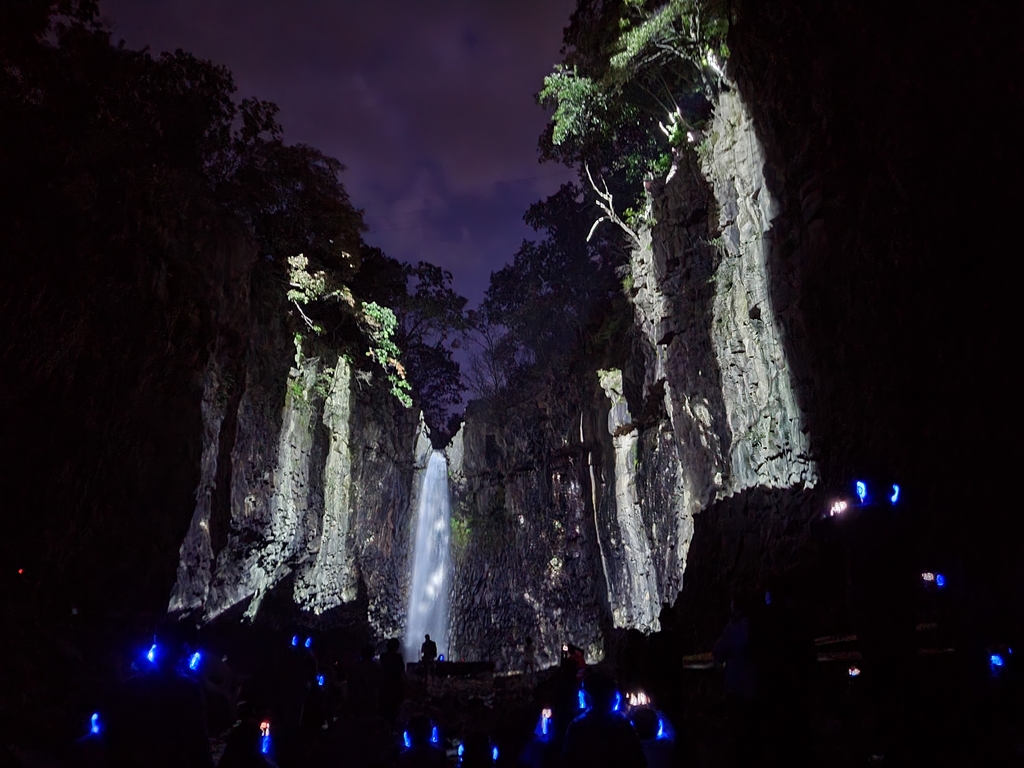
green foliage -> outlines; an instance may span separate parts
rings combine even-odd
[[[428,426],[438,434],[449,434],[448,425],[451,411],[461,403],[463,389],[460,367],[453,357],[453,350],[458,347],[467,324],[465,312],[466,299],[451,289],[452,273],[428,263],[406,264],[388,257],[378,248],[364,247],[361,259],[361,270],[353,284],[354,289],[362,297],[393,308],[398,322],[395,332],[396,342],[402,350],[402,360],[412,391],[416,395]]]
[[[585,163],[601,171],[612,193],[632,205],[642,193],[640,182],[647,176],[665,174],[671,160],[664,146],[679,147],[685,142],[687,131],[706,120],[728,50],[724,42],[728,27],[727,4],[722,0],[670,0],[666,2],[581,0],[564,37],[566,56],[546,78],[537,99],[554,112],[541,144],[547,156],[579,167]]]
[[[595,207],[586,201],[579,186],[567,183],[555,194],[531,207],[524,218],[542,236],[536,241],[524,241],[511,263],[493,274],[479,312],[473,313],[475,354],[469,375],[470,385],[478,396],[490,396],[515,385],[536,370],[550,370],[580,345],[588,327],[599,325],[619,285],[614,272],[625,256],[615,241],[602,236],[587,242],[587,233],[595,217]]]
[[[335,371],[335,367],[326,367],[317,373],[313,386],[313,390],[317,397],[324,399],[328,397],[334,379]]]
[[[410,396],[411,386],[406,377],[405,369],[399,360],[400,350],[394,340],[394,336],[397,325],[397,318],[390,308],[381,306],[373,302],[363,303],[362,318],[370,343],[370,349],[365,353],[384,369],[391,385],[391,393],[407,408],[412,406],[412,401]]]
[[[297,377],[289,377],[288,382],[288,391],[293,403],[299,404],[304,402],[306,397],[305,390],[302,380]]]
[[[353,301],[351,292],[347,287],[338,285],[333,276],[322,270],[312,273],[308,272],[308,259],[301,253],[297,256],[288,256],[290,287],[286,294],[288,299],[296,304],[305,305],[315,301],[340,300],[352,305]]]
[[[537,97],[544,103],[554,104],[552,143],[560,145],[573,138],[586,135],[604,129],[607,105],[607,96],[599,84],[590,78],[579,76],[576,69],[560,65],[552,73],[544,78],[544,85]]]
[[[466,551],[469,546],[472,536],[472,532],[469,521],[459,516],[453,516],[451,519],[451,544],[457,553]]]

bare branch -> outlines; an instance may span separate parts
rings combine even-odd
[[[595,221],[587,238],[588,243],[601,221],[608,220],[619,226],[629,237],[635,246],[640,247],[640,236],[615,213],[613,202],[613,198],[603,177],[601,178],[603,190],[599,189],[593,178],[589,169],[589,165],[585,163],[584,168],[591,186],[598,196],[597,205],[605,215]]]

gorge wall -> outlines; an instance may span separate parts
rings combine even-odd
[[[450,453],[458,524],[453,630],[455,652],[515,663],[515,646],[530,636],[544,659],[554,659],[566,639],[583,646],[591,658],[601,657],[608,629],[659,630],[662,608],[674,605],[692,569],[704,595],[694,599],[728,604],[729,590],[779,572],[803,539],[814,502],[815,471],[808,438],[782,342],[778,308],[769,289],[770,230],[778,209],[763,179],[764,156],[745,105],[734,90],[725,90],[717,105],[713,123],[699,149],[680,150],[666,179],[651,186],[652,225],[641,230],[627,280],[641,337],[624,370],[590,369],[567,381],[553,382],[503,407],[472,407]]]
[[[906,478],[908,501],[928,503],[950,542],[963,528],[956,511],[967,491],[944,480],[961,472],[988,477],[984,456],[1006,463],[1006,429],[985,426],[1008,398],[1006,370],[995,367],[1008,307],[976,260],[948,270],[951,249],[968,254],[974,237],[996,245],[969,222],[990,218],[990,210],[973,198],[959,214],[949,199],[936,200],[944,157],[957,186],[971,184],[973,161],[964,145],[947,146],[938,129],[939,94],[914,92],[909,83],[931,83],[920,71],[940,58],[951,31],[937,22],[908,44],[919,18],[903,12],[890,25],[864,11],[825,4],[816,9],[740,3],[730,37],[732,55],[710,125],[677,153],[669,175],[649,185],[650,224],[639,231],[626,286],[633,303],[636,340],[613,368],[595,359],[564,379],[470,406],[462,429],[448,449],[453,495],[452,655],[514,665],[525,636],[550,660],[566,639],[600,657],[616,629],[659,630],[664,606],[676,604],[675,616],[721,615],[731,590],[751,586],[791,564],[820,501],[814,488],[845,486],[852,472],[886,471]],[[339,473],[351,462],[351,480],[331,493],[309,490],[300,504],[285,484],[317,486],[335,447],[353,435],[319,413],[282,443],[281,424],[294,424],[289,400],[274,401],[264,434],[280,455],[310,456],[294,482],[270,458],[231,495],[231,530],[253,530],[226,549],[196,547],[210,571],[191,588],[184,574],[174,595],[203,594],[209,615],[279,580],[312,614],[365,593],[374,627],[384,634],[401,631],[410,542],[410,504],[426,440],[413,421],[392,415],[391,406],[351,408],[350,418],[361,422],[363,462],[379,461],[390,486],[356,506],[355,498],[377,474],[356,478],[355,459],[336,458]],[[1006,72],[983,77],[977,55],[961,51],[943,66],[950,83],[975,83],[995,106],[1009,87]],[[1002,120],[993,122],[985,157],[1018,157]],[[696,648],[710,640],[717,622],[694,622],[686,642]],[[323,500],[347,495],[349,512],[328,513]],[[954,313],[958,301],[981,302],[987,314]],[[260,477],[264,484],[250,517],[243,503]],[[216,431],[215,395],[204,401],[209,433]],[[860,49],[891,51],[885,61],[860,61]],[[1002,510],[996,482],[978,492]],[[982,533],[973,529],[963,537],[983,553]],[[990,202],[1004,219],[1011,197]],[[950,444],[982,446],[967,458]],[[980,10],[966,19],[976,28],[985,23]],[[300,366],[291,379],[308,389]],[[289,521],[274,527],[275,508]],[[968,362],[953,366],[950,349]]]
[[[531,636],[543,663],[556,660],[563,641],[575,642],[594,660],[603,657],[609,630],[659,631],[662,611],[673,606],[693,573],[709,600],[721,600],[725,584],[751,584],[782,567],[803,537],[816,475],[768,278],[771,226],[778,209],[763,179],[763,153],[739,94],[726,88],[704,141],[679,151],[668,177],[650,187],[651,217],[630,260],[630,296],[639,333],[622,369],[585,365],[572,376],[470,406],[462,428],[447,449],[452,495],[452,578],[450,657],[495,660],[502,668],[518,664],[521,643]],[[423,426],[341,358],[335,366],[297,356],[291,369],[248,367],[237,403],[220,394],[225,373],[212,360],[205,379],[202,479],[169,610],[198,611],[209,621],[229,611],[253,620],[269,592],[286,594],[307,620],[329,624],[346,611],[364,612],[377,638],[403,634],[410,567],[413,499],[431,447]],[[230,502],[219,525],[210,519],[217,474],[230,479]],[[227,409],[233,409],[233,435],[225,428]],[[214,528],[222,529],[220,547],[213,546]]]

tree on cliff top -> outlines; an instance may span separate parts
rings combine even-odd
[[[603,178],[611,194],[632,206],[642,195],[641,181],[652,173],[664,173],[670,161],[667,147],[685,140],[687,131],[699,125],[711,112],[708,97],[714,92],[726,52],[725,41],[728,15],[727,0],[670,0],[664,3],[647,0],[580,0],[564,35],[564,58],[545,79],[537,100],[553,111],[552,118],[540,141],[543,156],[578,168],[583,180],[585,167]]]
[[[462,402],[463,387],[460,368],[452,353],[458,347],[468,322],[465,312],[466,299],[451,289],[452,273],[426,262],[411,264],[403,263],[387,256],[378,248],[363,246],[360,272],[353,283],[354,290],[361,296],[393,308],[397,322],[395,338],[402,350],[405,369],[413,392],[428,424],[435,433],[447,433],[450,413]]]
[[[587,234],[596,213],[577,184],[565,184],[555,194],[531,206],[523,218],[542,236],[537,240],[524,240],[511,264],[493,273],[482,306],[473,317],[476,330],[474,340],[477,350],[468,381],[478,397],[491,396],[523,382],[534,371],[550,371],[561,367],[568,357],[585,346],[586,338],[599,333],[599,328],[616,313],[615,300],[619,293],[616,267],[623,263],[625,253],[614,235],[588,240]]]

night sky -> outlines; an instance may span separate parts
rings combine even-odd
[[[427,260],[451,270],[455,288],[475,305],[481,298],[491,272],[507,262],[530,231],[521,219],[529,204],[551,193],[572,174],[562,166],[538,163],[537,140],[547,117],[533,100],[544,76],[560,58],[561,34],[574,6],[573,0],[478,0],[339,2],[332,0],[103,0],[101,7],[117,39],[136,49],[149,45],[154,53],[179,47],[227,66],[233,73],[240,97],[254,96],[278,103],[286,141],[309,143],[348,166],[343,179],[355,205],[364,209],[369,230],[364,239],[402,261]]]

